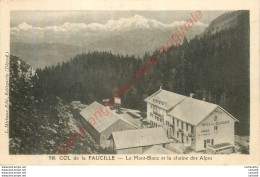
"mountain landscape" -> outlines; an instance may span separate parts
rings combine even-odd
[[[14,35],[11,46],[11,61],[10,68],[11,72],[10,83],[10,119],[12,123],[10,127],[10,144],[10,152],[15,152],[19,149],[25,149],[20,151],[34,153],[36,148],[42,148],[41,153],[55,153],[52,137],[56,137],[55,142],[64,142],[71,133],[73,125],[71,121],[78,125],[68,107],[71,101],[80,101],[85,104],[89,104],[95,101],[102,102],[102,100],[113,95],[114,90],[118,88],[118,84],[129,82],[132,88],[122,99],[122,106],[132,109],[136,109],[146,112],[146,104],[143,100],[158,90],[161,86],[166,90],[188,96],[193,92],[195,98],[218,104],[230,113],[240,121],[236,129],[236,134],[240,136],[250,136],[250,111],[249,66],[249,11],[235,11],[226,13],[216,18],[208,25],[201,24],[185,37],[181,45],[172,47],[168,50],[166,55],[162,55],[158,49],[167,40],[167,33],[172,34],[168,28],[182,23],[161,24],[153,20],[149,20],[139,16],[134,16],[131,20],[127,19],[108,22],[104,25],[96,24],[87,25],[79,24],[58,26],[49,28],[61,32],[67,29],[72,33],[77,32],[81,29],[85,32],[99,34],[97,31],[105,28],[104,36],[88,37],[89,41],[80,40],[71,36],[63,41],[72,41],[66,45],[66,42],[49,44],[39,42],[35,47],[38,54],[32,52],[33,44],[16,43]],[[132,77],[151,55],[158,55],[158,62],[137,82],[133,82]],[[32,70],[31,66],[35,66],[33,56],[43,60],[48,60],[49,67],[38,61],[36,65],[37,69],[34,74],[30,74]],[[87,153],[98,152],[111,153],[105,149],[98,149],[89,137],[91,148]],[[13,30],[17,32],[24,30],[23,34],[32,29],[29,25],[24,24]],[[28,140],[19,146],[15,145],[22,139]],[[44,33],[44,29],[35,29],[39,35]],[[20,124],[24,125],[28,129],[19,129]],[[46,138],[43,134],[51,134],[50,139]],[[42,124],[51,129],[41,129]],[[87,42],[92,45],[87,47]],[[20,74],[22,70],[26,74]],[[32,132],[44,132],[37,134]],[[149,33],[153,30],[158,32]],[[136,46],[136,41],[140,44]],[[23,107],[17,105],[25,105]]]
[[[142,57],[145,52],[152,52],[163,44],[169,36],[171,36],[175,29],[186,23],[185,21],[180,21],[167,24],[152,19],[148,19],[139,15],[135,15],[129,18],[121,18],[117,20],[110,20],[105,24],[93,23],[89,24],[81,23],[65,23],[59,26],[35,27],[26,23],[25,22],[11,29],[11,53],[16,56],[19,56],[26,59],[29,63],[37,68],[43,68],[47,65],[48,66],[55,65],[59,62],[68,61],[77,54],[84,52],[103,51],[111,52],[116,55],[134,55],[137,57]],[[207,25],[199,22],[191,29],[190,29],[186,36],[188,41],[204,31]],[[52,51],[50,56],[48,51]],[[34,35],[34,39],[32,37],[32,32]],[[33,39],[34,43],[31,42]]]

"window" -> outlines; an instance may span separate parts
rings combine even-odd
[[[181,128],[183,131],[183,122],[181,122]]]
[[[188,131],[188,124],[186,122],[186,131]]]
[[[177,127],[179,127],[179,120],[177,120]]]
[[[215,116],[214,119],[214,121],[217,121],[217,116]]]
[[[214,126],[214,131],[217,131],[218,127],[219,126]]]
[[[153,117],[153,113],[150,113],[150,116]]]
[[[188,143],[188,136],[186,136],[186,140]]]
[[[207,139],[207,143],[210,143],[210,139]]]
[[[179,138],[179,131],[177,131],[177,138]]]
[[[193,126],[191,126],[191,134],[193,134]]]

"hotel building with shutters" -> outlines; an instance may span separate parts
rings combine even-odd
[[[182,143],[186,146],[189,146],[196,151],[202,151],[206,149],[208,145],[213,145],[223,143],[229,143],[234,145],[235,126],[235,122],[239,121],[221,107],[218,105],[201,100],[196,99],[171,92],[164,90],[160,88],[159,90],[144,100],[147,102],[147,120],[152,127],[163,127],[168,137],[168,138],[172,138]]]

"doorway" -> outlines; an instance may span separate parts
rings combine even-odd
[[[214,145],[214,139],[208,139],[204,140],[204,148],[207,148],[207,146],[212,145]]]

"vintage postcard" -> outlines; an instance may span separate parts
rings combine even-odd
[[[259,79],[259,2],[252,0],[246,2],[230,0],[224,1],[112,1],[1,1],[1,69],[1,78],[0,165],[72,165],[77,164],[90,165],[260,165]]]

